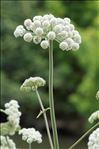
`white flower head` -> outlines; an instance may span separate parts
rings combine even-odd
[[[91,124],[92,123],[97,120],[99,120],[99,110],[95,111],[97,112],[92,113],[88,120]]]
[[[48,40],[54,40],[58,42],[60,48],[61,43],[63,43],[65,40],[67,43],[67,48],[65,45],[65,51],[71,50],[75,51],[79,49],[81,41],[81,37],[78,31],[74,29],[76,28],[75,27],[71,22],[71,20],[67,17],[64,18],[64,19],[57,17],[56,17],[51,14],[47,14],[43,16],[37,16],[33,17],[33,20],[29,19],[26,19],[24,22],[24,24],[25,28],[21,26],[23,28],[17,27],[16,30],[14,32],[15,37],[23,37],[26,42],[31,42],[33,38],[33,43],[38,44],[40,44],[43,49],[47,49],[49,46]],[[37,39],[36,37],[40,37],[40,40]],[[72,41],[73,44],[69,43]],[[69,39],[70,41],[68,44],[68,41]],[[62,48],[60,49],[64,50],[64,48]]]
[[[24,128],[20,130],[19,131],[19,135],[22,135],[22,140],[26,141],[29,145],[30,144],[33,142],[42,143],[42,136],[40,132],[35,130],[34,128],[26,128],[28,129]]]
[[[37,89],[37,88],[45,85],[46,83],[46,82],[43,78],[39,77],[30,77],[30,78],[25,80],[23,84],[21,85],[20,89],[24,91],[28,91]]]
[[[96,98],[99,99],[99,89],[96,94]]]
[[[97,128],[97,129],[93,131],[91,135],[89,137],[88,145],[88,149],[99,149],[99,128]]]
[[[4,112],[8,115],[7,120],[8,118],[8,123],[10,124],[12,128],[11,127],[11,132],[9,129],[9,135],[14,135],[17,130],[19,129],[20,125],[20,120],[21,112],[19,111],[19,107],[20,107],[17,101],[15,100],[11,100],[11,101],[5,104],[5,108]]]

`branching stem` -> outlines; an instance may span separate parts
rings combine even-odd
[[[99,122],[97,123],[92,127],[82,136],[70,147],[67,149],[72,149],[76,147],[87,135],[91,132],[98,126],[99,126]]]
[[[42,109],[45,122],[47,132],[50,145],[51,149],[54,149],[52,140],[49,127],[48,121],[45,109],[42,102],[41,98],[37,89],[36,90],[36,94],[38,98],[39,103],[41,108]]]

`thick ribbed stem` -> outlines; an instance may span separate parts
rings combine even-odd
[[[91,132],[98,126],[99,126],[99,122],[96,124],[91,128],[82,136],[80,137],[78,141],[77,141],[70,147],[68,148],[71,149],[72,149],[76,147],[87,135]]]
[[[51,149],[54,149],[52,140],[49,127],[48,122],[48,121],[47,117],[46,112],[41,99],[37,89],[36,88],[36,92],[40,106],[42,110],[45,122],[47,132],[50,145]]]
[[[54,147],[55,149],[59,149],[59,144],[57,130],[56,122],[55,115],[54,103],[53,94],[53,41],[48,41],[50,42],[49,51],[49,98],[50,110],[51,122],[53,134]]]

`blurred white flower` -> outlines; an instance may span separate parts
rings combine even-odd
[[[79,49],[81,41],[81,37],[78,31],[74,29],[76,28],[75,27],[72,23],[71,25],[71,20],[68,18],[67,17],[63,19],[62,18],[58,18],[54,16],[51,14],[46,14],[48,15],[41,16],[37,16],[33,17],[33,20],[29,19],[26,19],[24,22],[24,26],[26,27],[27,31],[21,26],[23,28],[17,27],[16,30],[14,32],[15,37],[22,37],[24,34],[24,37],[23,37],[26,42],[31,42],[33,38],[33,42],[36,44],[39,44],[40,42],[40,46],[44,49],[46,49],[50,46],[47,46],[49,42],[49,40],[57,40],[55,41],[59,42],[59,48],[63,43],[63,42],[67,41],[67,48],[65,45],[65,51],[71,50],[75,51]],[[72,43],[68,43],[68,40],[74,41]],[[40,37],[40,40],[39,40],[34,36]],[[45,44],[42,40],[46,41],[47,44]],[[60,49],[64,50],[64,48],[62,48]]]
[[[16,146],[12,139],[10,139],[7,135],[7,141],[5,136],[0,136],[0,142],[1,144],[0,149],[9,149],[10,146],[10,149],[16,149]],[[9,148],[8,146],[9,143]]]
[[[97,129],[93,131],[91,135],[89,137],[88,145],[88,149],[99,149],[99,128],[97,128]]]
[[[92,113],[88,120],[91,124],[92,123],[96,120],[99,120],[99,110],[95,111],[97,112]]]
[[[26,128],[28,129],[24,128],[20,130],[19,131],[19,135],[22,135],[22,140],[23,140],[30,144],[33,142],[42,143],[42,136],[40,132],[35,130],[34,128]]]
[[[99,91],[97,91],[96,96],[97,99],[99,99]]]
[[[9,116],[7,118],[9,123],[11,126],[11,132],[9,129],[9,135],[14,135],[16,131],[17,131],[20,126],[20,120],[21,112],[19,111],[19,107],[20,107],[17,101],[15,100],[11,100],[10,102],[5,104],[5,108],[4,112]]]
[[[20,89],[24,91],[27,91],[34,90],[39,87],[43,86],[47,83],[46,82],[43,78],[39,77],[30,77],[30,78],[25,80],[23,84],[21,85]]]

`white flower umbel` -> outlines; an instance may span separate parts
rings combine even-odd
[[[93,131],[91,135],[89,136],[88,149],[99,149],[99,128],[97,128],[97,129]]]
[[[37,44],[40,43],[40,44],[43,49],[46,49],[50,46],[42,46],[42,40],[45,40],[46,42],[50,40],[57,40],[55,41],[59,42],[59,48],[62,42],[63,45],[63,41],[64,42],[67,41],[68,38],[72,40],[73,42],[73,44],[67,44],[64,49],[62,45],[62,48],[60,49],[67,51],[71,50],[75,51],[79,49],[79,46],[81,42],[81,37],[78,31],[75,30],[75,27],[71,22],[69,18],[63,18],[65,19],[55,17],[51,14],[46,14],[48,15],[41,16],[37,16],[33,17],[33,20],[29,19],[27,19],[24,21],[24,25],[26,29],[21,25],[18,26],[14,32],[15,37],[20,37],[25,36],[23,37],[26,42],[31,42],[33,38],[33,43]],[[39,42],[36,42],[35,38],[33,37],[37,36],[41,38],[40,39]]]
[[[99,110],[95,111],[97,112],[92,113],[88,120],[91,124],[92,123],[97,120],[99,120]]]
[[[29,145],[30,144],[33,142],[42,143],[42,136],[40,132],[35,130],[34,128],[26,128],[28,129],[24,128],[20,130],[19,131],[19,135],[22,135],[22,140],[26,141]]]
[[[16,146],[12,139],[11,140],[8,136],[6,137],[4,136],[0,136],[0,142],[1,144],[0,149],[10,149],[8,148],[12,149],[16,149]]]
[[[19,129],[20,125],[20,120],[21,112],[19,110],[19,106],[17,101],[15,100],[11,100],[10,102],[5,104],[5,108],[4,112],[9,116],[7,117],[9,124],[10,124],[12,129],[11,130],[10,132],[9,130],[9,135],[14,135],[17,130]]]
[[[99,99],[99,91],[97,91],[96,96],[97,99]]]
[[[46,82],[43,78],[39,77],[30,77],[30,78],[25,80],[23,84],[21,85],[20,89],[24,91],[28,91],[37,89],[37,88],[45,85],[46,83]]]

